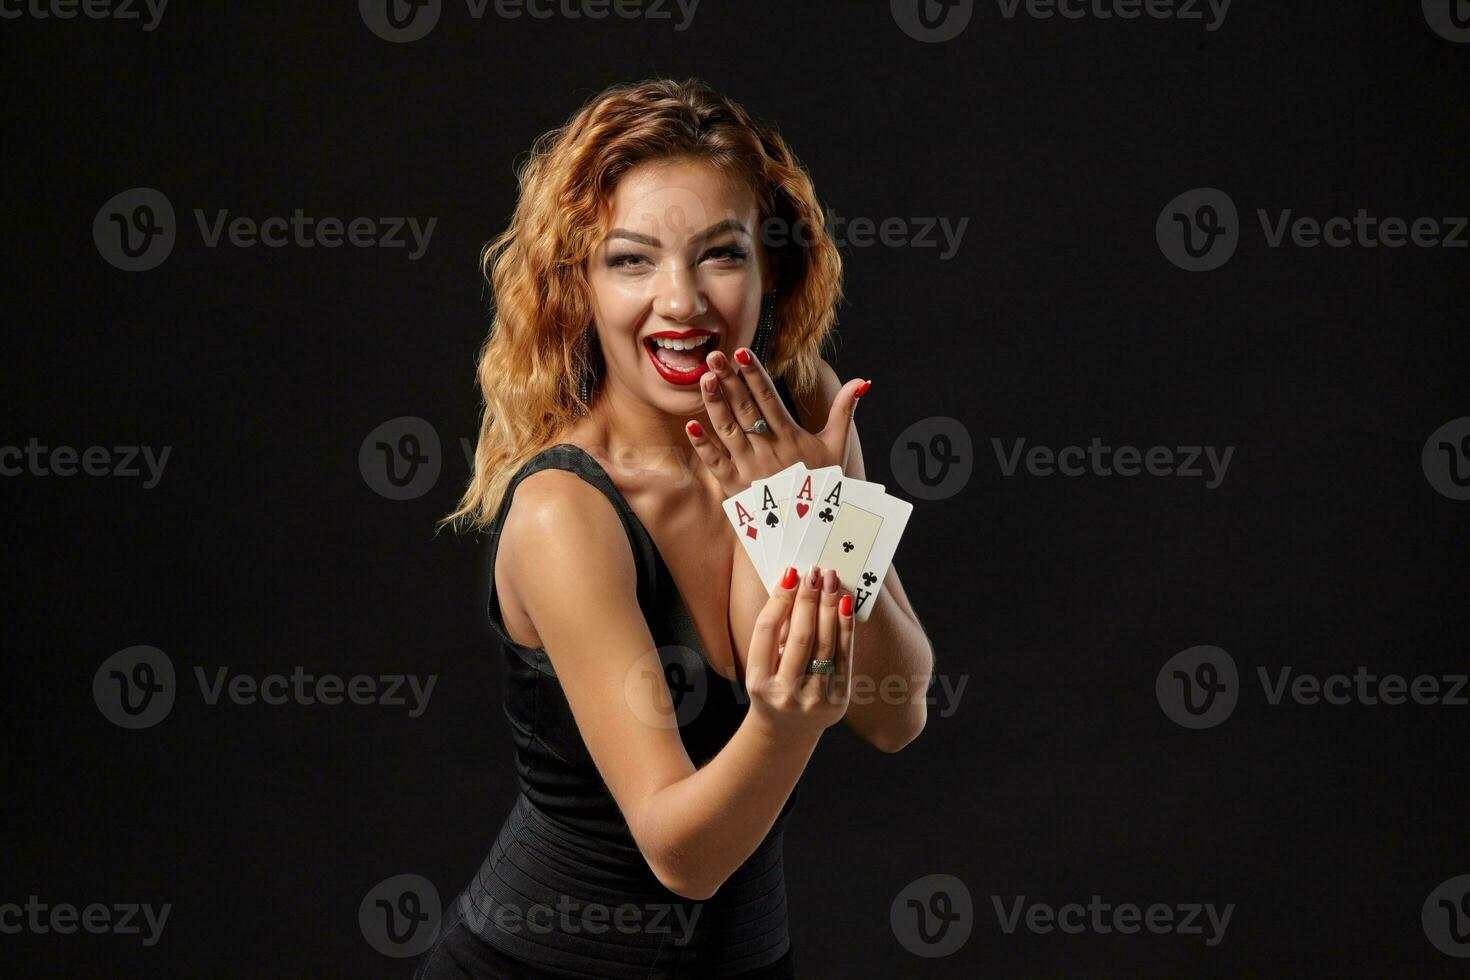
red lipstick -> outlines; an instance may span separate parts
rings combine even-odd
[[[697,349],[704,354],[716,347],[718,335],[711,331],[698,329],[689,329],[680,331],[661,331],[645,336],[643,343],[648,357],[654,368],[665,381],[678,386],[687,386],[696,384],[709,369],[702,356],[694,366],[683,371],[663,363],[656,354],[657,345],[653,342],[655,338],[680,339],[680,340],[709,335],[712,341]]]

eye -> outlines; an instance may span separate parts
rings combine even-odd
[[[747,256],[747,251],[741,246],[733,245],[719,246],[711,249],[706,253],[706,257],[734,264],[743,261]]]
[[[635,253],[626,253],[620,255],[610,256],[607,261],[607,266],[614,269],[627,268],[631,268],[639,263],[647,261],[645,256]]]

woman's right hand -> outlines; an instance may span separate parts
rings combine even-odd
[[[844,717],[850,700],[855,624],[851,594],[840,592],[835,571],[825,575],[815,565],[806,579],[799,581],[795,568],[788,568],[756,620],[748,653],[746,685],[751,701],[750,711],[769,734],[778,739],[805,736],[814,738]],[[829,674],[808,673],[807,666],[814,659],[835,659],[835,671]]]

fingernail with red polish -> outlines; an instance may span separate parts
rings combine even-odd
[[[855,397],[861,397],[867,392],[871,385],[871,380],[865,381],[855,390]]]
[[[735,356],[738,362],[743,366],[750,366],[753,362],[753,358],[751,352],[745,348],[740,348],[735,351]]]
[[[696,420],[690,420],[686,425],[686,431],[693,437],[698,438],[702,436],[702,428]]]
[[[853,604],[851,594],[844,594],[841,599],[839,605],[839,610],[842,616],[850,617],[853,612]]]
[[[780,585],[784,589],[788,590],[794,588],[798,580],[798,574],[795,567],[788,567],[783,575]]]

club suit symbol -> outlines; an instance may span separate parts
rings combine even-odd
[[[1163,254],[1175,265],[1188,271],[1208,271],[1219,268],[1232,256],[1238,244],[1240,232],[1236,208],[1229,196],[1216,188],[1200,187],[1183,193],[1166,204],[1156,221],[1156,239]]]
[[[831,523],[834,519],[834,513],[829,506],[818,513],[818,518],[824,522]]]
[[[108,720],[122,728],[137,730],[157,725],[170,713],[176,694],[175,672],[171,661],[163,651],[151,646],[134,646],[114,653],[105,660],[94,675],[93,696],[99,710]]]
[[[1194,729],[1210,728],[1223,723],[1233,712],[1239,697],[1238,673],[1233,658],[1225,651],[1215,646],[1196,646],[1180,652],[1169,659],[1157,675],[1155,685],[1156,696],[1161,709],[1172,720],[1183,727]]]
[[[842,545],[843,549],[845,553],[849,553],[855,548],[855,544],[851,541],[844,541]]]
[[[439,436],[433,426],[423,418],[404,416],[384,422],[367,435],[359,450],[359,467],[365,481],[371,489],[389,500],[409,500],[421,496],[434,486],[440,474],[442,458]]]
[[[968,939],[973,926],[973,905],[968,888],[959,878],[946,874],[934,874],[919,879],[906,886],[896,897],[890,908],[890,924],[898,941],[911,952],[921,957],[934,958],[950,955],[962,947]]]
[[[938,500],[950,498],[958,494],[968,485],[973,469],[973,443],[967,427],[960,420],[946,416],[934,416],[917,421],[904,429],[895,440],[890,451],[890,469],[900,485],[913,497],[926,500]]]
[[[870,588],[878,581],[877,577],[874,573],[870,572],[864,572],[861,578],[863,583]]]
[[[359,906],[359,925],[365,939],[378,953],[395,958],[417,956],[427,950],[437,936],[441,914],[441,902],[436,888],[428,879],[416,874],[400,874],[384,879],[367,892]]]
[[[443,0],[359,0],[359,13],[364,23],[372,33],[384,40],[395,43],[405,43],[421,39],[434,28],[440,17]]]
[[[1421,466],[1430,485],[1440,494],[1454,500],[1470,500],[1470,417],[1463,417],[1444,423],[1427,439],[1421,452]]]
[[[115,195],[98,210],[93,223],[94,243],[104,259],[116,268],[131,272],[146,271],[157,267],[170,255],[176,240],[176,226],[174,210],[167,197],[155,188],[136,187]]]
[[[1435,32],[1445,39],[1458,43],[1470,42],[1470,0],[1422,0],[1422,7],[1425,20]]]
[[[1449,956],[1459,958],[1470,958],[1470,873],[1446,880],[1432,890],[1423,904],[1421,911],[1421,924],[1428,939],[1439,950]]]

